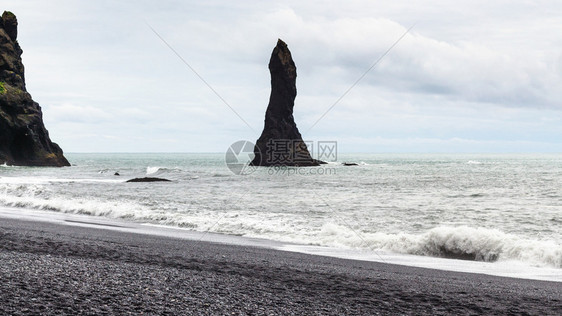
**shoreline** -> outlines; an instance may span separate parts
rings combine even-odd
[[[557,282],[539,281],[411,267],[384,263],[343,259],[276,250],[252,245],[237,245],[199,241],[97,228],[9,218],[0,220],[0,280],[1,313],[14,314],[38,313],[45,314],[151,313],[198,314],[202,315],[234,313],[245,314],[310,314],[334,315],[391,314],[398,313],[424,315],[473,314],[517,314],[556,315],[562,311],[562,286]]]
[[[219,243],[237,246],[253,246],[282,251],[295,252],[311,255],[353,260],[384,263],[445,271],[482,274],[493,276],[545,281],[562,282],[562,274],[561,269],[550,267],[535,267],[518,261],[503,261],[489,262],[414,255],[379,251],[367,251],[359,249],[349,249],[310,245],[260,238],[196,231],[186,228],[156,224],[145,223],[97,216],[8,207],[0,207],[0,219],[5,218],[33,221],[39,221],[56,224],[112,230],[123,232],[175,238],[198,242],[203,241]]]

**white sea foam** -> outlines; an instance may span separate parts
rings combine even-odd
[[[475,165],[479,165],[483,164],[482,162],[473,160],[470,160],[466,163],[469,164]]]
[[[347,227],[332,223],[325,224],[316,232],[306,226],[292,225],[282,221],[267,224],[258,216],[251,217],[231,215],[227,218],[200,214],[187,214],[156,209],[135,202],[114,200],[106,201],[89,198],[75,198],[49,197],[43,185],[15,185],[9,188],[4,185],[4,191],[0,190],[0,204],[11,207],[26,208],[76,214],[81,214],[133,220],[188,228],[205,231],[209,229],[215,232],[252,237],[268,238],[276,240],[331,247],[391,251],[397,253],[449,258],[460,258],[481,261],[496,261],[517,260],[536,266],[562,268],[562,247],[551,240],[528,240],[493,229],[476,228],[464,226],[456,227],[441,226],[419,234],[401,233],[397,234],[375,233],[360,233]]]
[[[0,205],[113,218],[227,234],[364,252],[376,251],[401,255],[469,259],[479,263],[504,265],[510,262],[561,269],[562,241],[559,231],[561,203],[558,192],[562,183],[560,158],[537,158],[462,156],[457,158],[405,156],[394,157],[374,156],[348,156],[345,161],[361,161],[361,168],[347,168],[337,175],[269,176],[267,172],[257,172],[245,177],[234,176],[224,165],[222,154],[203,159],[186,155],[122,156],[109,156],[85,155],[69,168],[25,168],[3,169],[0,185]],[[127,185],[121,177],[114,177],[110,170],[119,170],[132,177],[141,173],[161,175],[178,181],[165,184]],[[477,173],[466,162],[484,162]]]
[[[161,167],[153,167],[149,166],[148,168],[147,166],[146,173],[147,175],[154,174],[161,170]]]
[[[90,198],[75,198],[53,197],[49,195],[48,188],[42,185],[33,185],[0,186],[0,204],[4,206],[58,212],[64,213],[97,216],[119,219],[127,219],[141,221],[155,222],[167,225],[172,225],[184,227],[191,226],[178,214],[166,211],[156,210],[135,202],[114,200],[112,201],[102,201],[98,199]]]
[[[23,184],[21,185],[30,184],[37,184],[60,183],[118,183],[124,181],[121,179],[109,179],[81,178],[66,178],[44,177],[2,177],[0,182],[0,186],[8,184]]]
[[[387,250],[399,253],[437,257],[466,259],[491,262],[513,260],[522,261],[535,266],[562,268],[562,246],[551,240],[529,240],[494,229],[476,228],[464,226],[455,227],[445,226],[436,227],[426,232],[418,234],[401,233],[397,234],[373,233],[357,233],[344,226],[333,224],[326,224],[319,235],[320,245],[340,247],[379,249]]]
[[[148,166],[146,169],[146,174],[149,175],[167,173],[181,173],[183,169],[179,168],[172,168],[157,166]]]
[[[41,182],[29,184],[14,183],[0,184],[0,204],[5,206],[124,219],[182,227],[204,231],[209,230],[220,233],[324,246],[356,249],[383,250],[398,253],[437,257],[466,259],[486,262],[513,260],[521,261],[536,266],[562,268],[562,246],[552,240],[534,240],[505,233],[496,229],[477,228],[466,226],[440,226],[421,233],[384,233],[360,232],[332,222],[328,222],[317,228],[309,227],[314,224],[303,218],[302,222],[297,223],[283,216],[275,216],[256,213],[247,213],[229,212],[227,217],[221,212],[203,212],[199,210],[191,212],[168,210],[160,204],[144,204],[136,201],[115,199],[111,200],[102,200],[95,198],[74,197],[69,198],[52,194],[48,185]]]

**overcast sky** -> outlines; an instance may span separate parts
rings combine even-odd
[[[334,1],[143,1],[3,0],[3,9],[15,12],[19,22],[19,42],[22,47],[28,91],[43,108],[44,120],[52,139],[67,152],[224,152],[232,142],[243,139],[255,141],[261,133],[270,90],[268,62],[278,37],[287,43],[297,67],[297,96],[294,116],[304,139],[315,141],[338,141],[339,152],[562,152],[562,1],[372,1],[368,0]],[[414,24],[414,28],[327,114],[328,109]],[[153,32],[150,27],[163,37],[183,58],[243,119],[239,118]]]

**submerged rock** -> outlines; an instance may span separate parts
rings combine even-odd
[[[150,177],[145,177],[143,178],[136,178],[125,181],[128,183],[133,182],[171,182],[171,180],[166,179],[162,178]]]
[[[24,73],[24,68],[21,57],[23,52],[17,41],[17,19],[13,13],[5,11],[0,19],[0,164],[28,166],[66,166],[70,165],[59,146],[51,141],[43,122],[41,108],[38,103],[34,102],[31,96],[26,89]]]
[[[296,86],[296,67],[286,43],[279,39],[272,53],[269,64],[269,68],[271,75],[271,94],[265,117],[265,122],[263,131],[256,143],[254,151],[255,157],[250,164],[256,166],[317,166],[323,162],[316,160],[312,158],[294,120],[293,113],[294,102],[297,93]]]

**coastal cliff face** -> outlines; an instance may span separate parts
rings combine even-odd
[[[0,164],[27,166],[66,166],[70,165],[59,146],[51,141],[43,122],[41,109],[38,103],[34,102],[31,96],[26,89],[23,64],[21,58],[22,51],[17,40],[17,19],[13,13],[5,11],[0,19]]]
[[[286,43],[279,39],[272,53],[269,65],[271,76],[271,94],[265,117],[264,129],[256,144],[254,151],[255,156],[251,164],[255,166],[318,166],[321,162],[312,158],[294,121],[293,112],[294,102],[297,93],[296,86],[296,67]]]

